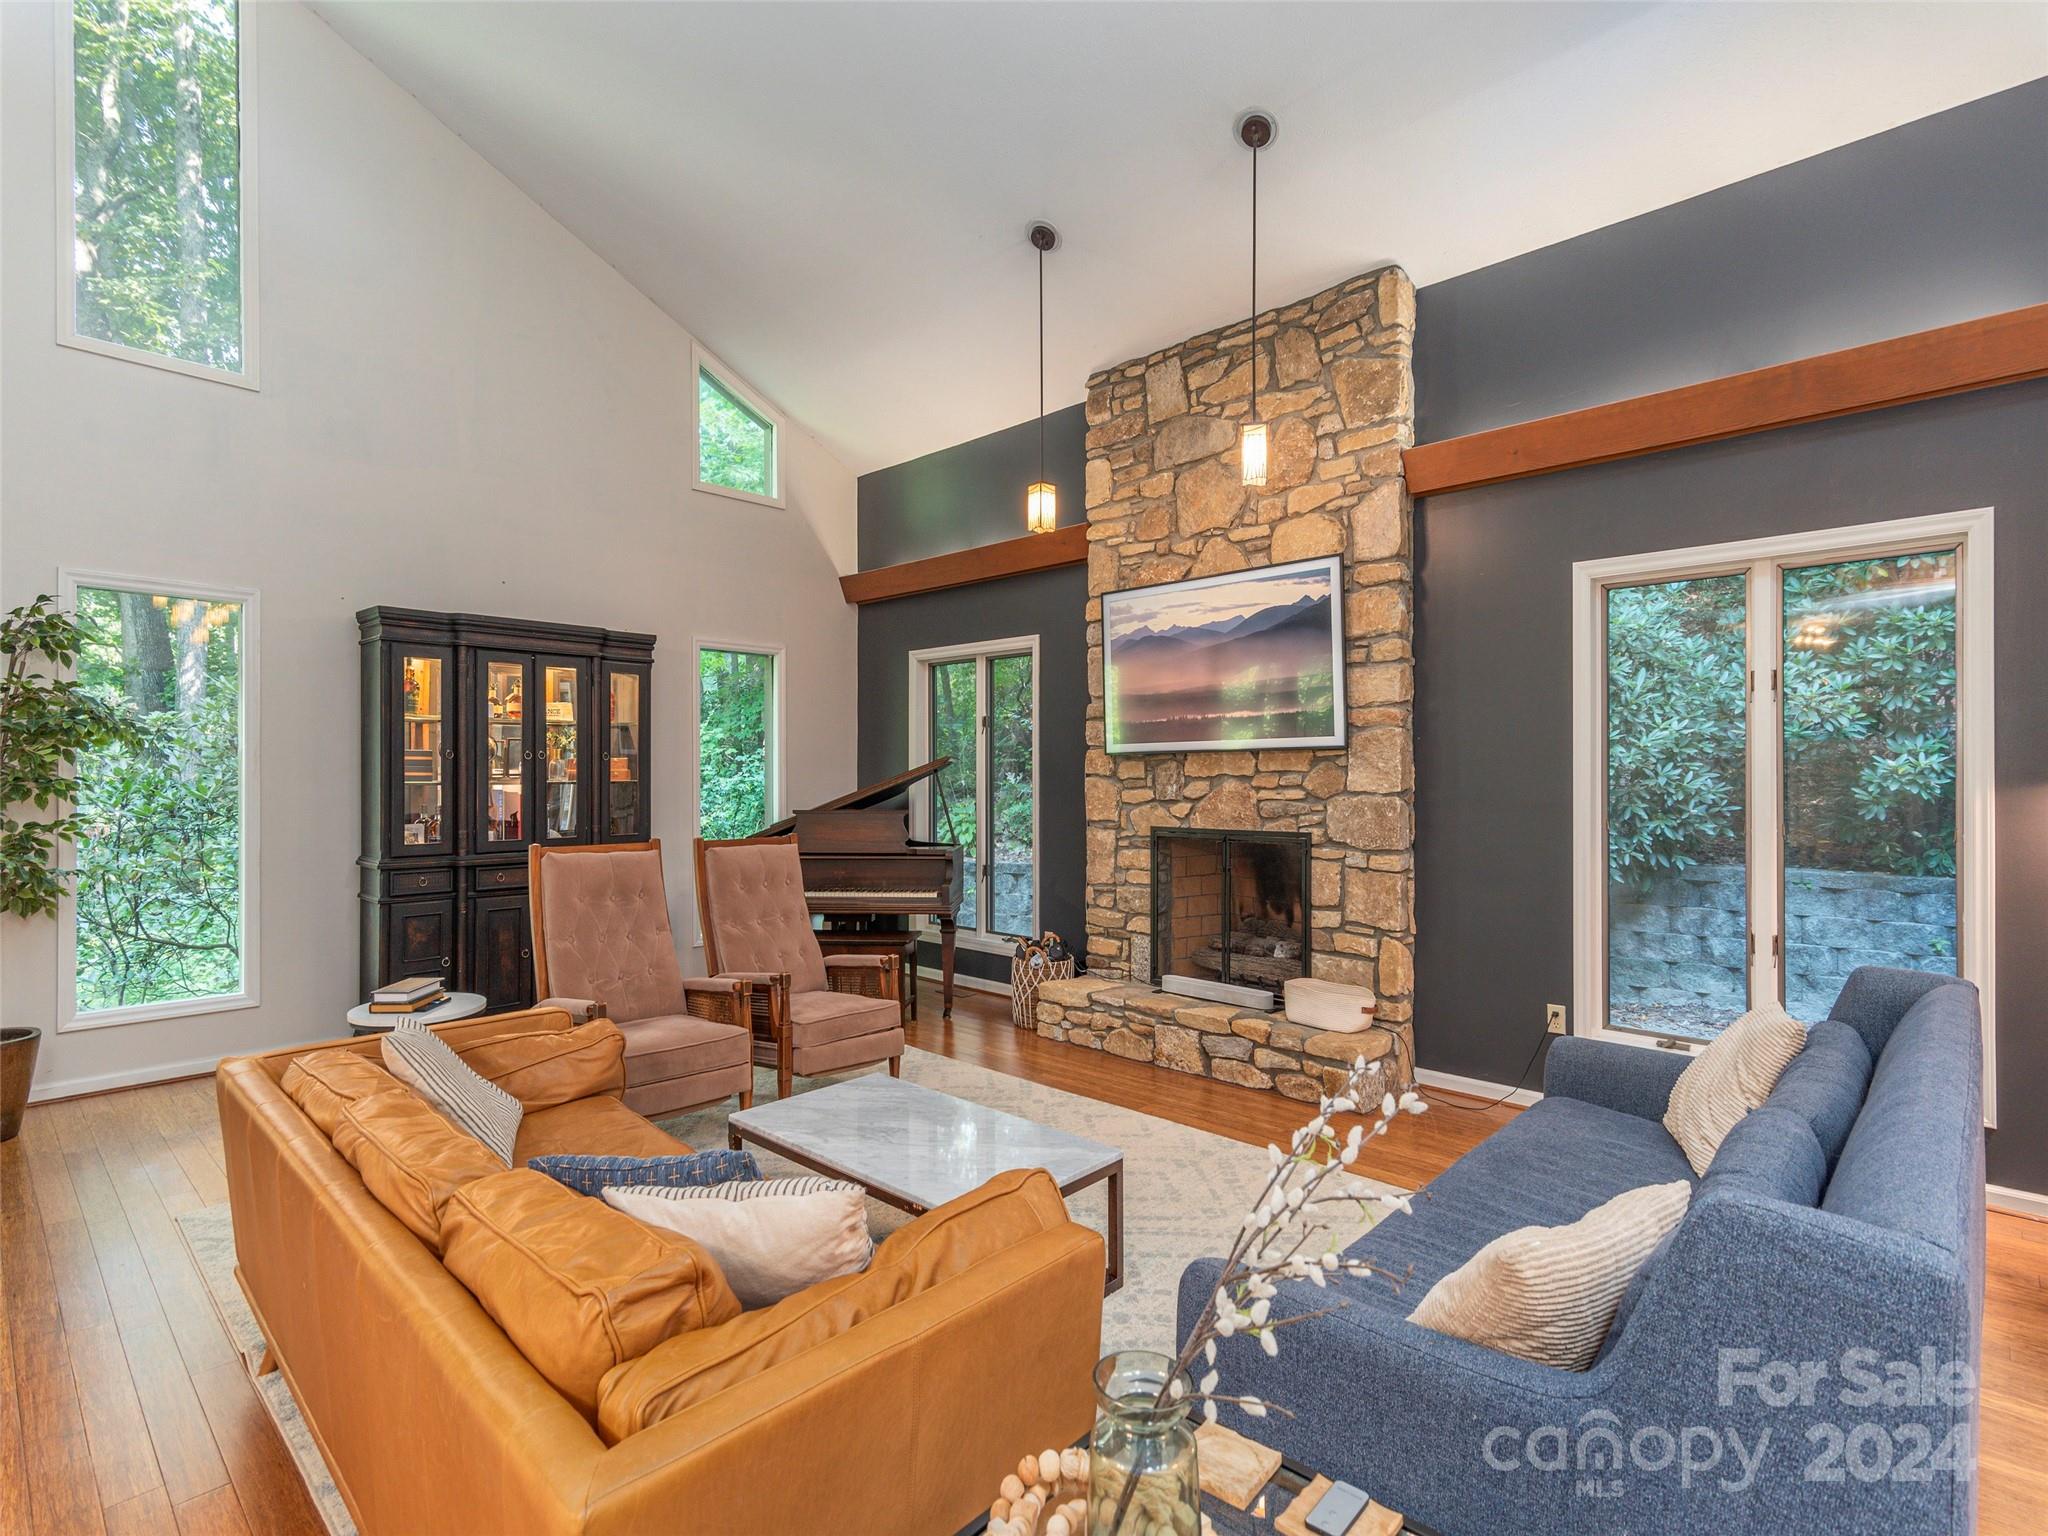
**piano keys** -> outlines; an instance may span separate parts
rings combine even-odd
[[[908,790],[948,766],[950,758],[942,758],[795,814],[764,829],[760,835],[796,835],[804,881],[808,911],[827,920],[819,939],[830,953],[834,935],[873,937],[885,922],[914,917],[931,917],[939,929],[944,1014],[950,1018],[954,987],[956,920],[964,889],[964,858],[958,845],[925,842],[909,836]],[[915,975],[905,978],[906,987],[915,986]]]

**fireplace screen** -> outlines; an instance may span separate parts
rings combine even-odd
[[[1154,915],[1152,979],[1156,985],[1167,974],[1278,991],[1286,980],[1308,974],[1308,889],[1309,837],[1300,833],[1163,830],[1152,832]]]

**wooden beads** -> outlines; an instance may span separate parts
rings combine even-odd
[[[1016,1471],[1004,1477],[999,1497],[991,1504],[986,1536],[1086,1536],[1089,1453],[1076,1447],[1062,1452],[1051,1449],[1020,1459]]]

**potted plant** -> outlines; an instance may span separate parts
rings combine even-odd
[[[78,822],[68,797],[70,775],[82,753],[129,738],[133,728],[125,713],[60,674],[75,662],[87,635],[46,593],[0,619],[0,656],[6,660],[0,679],[0,882],[0,910],[27,921],[56,914],[64,880],[74,872],[58,864],[59,845],[75,837]],[[0,1026],[0,1142],[16,1136],[33,1075],[41,1031],[31,1026]]]

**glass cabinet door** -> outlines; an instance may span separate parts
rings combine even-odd
[[[480,652],[476,663],[481,733],[479,771],[480,791],[476,817],[476,842],[480,850],[524,845],[532,836],[529,788],[533,777],[534,741],[530,703],[533,665],[529,658]]]
[[[539,832],[542,841],[553,843],[580,841],[585,833],[587,782],[581,770],[586,748],[585,662],[541,657],[537,663],[543,718],[536,726],[541,730]]]
[[[648,668],[640,665],[606,663],[603,669],[605,735],[601,758],[603,819],[599,832],[601,840],[611,842],[643,841],[650,835],[646,801],[647,765],[647,708]]]
[[[391,819],[392,852],[399,854],[445,854],[454,846],[453,801],[454,738],[450,735],[452,691],[452,654],[444,648],[403,646],[391,653],[392,714],[399,736],[395,758],[395,783],[392,791],[396,814]]]

